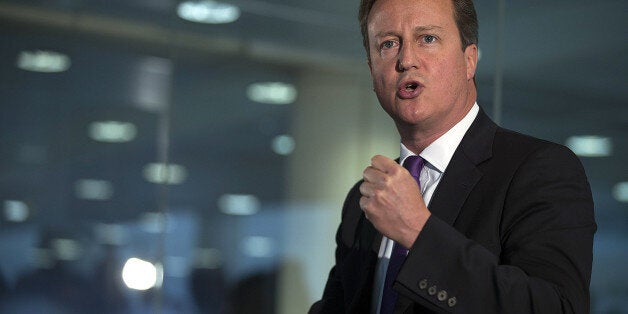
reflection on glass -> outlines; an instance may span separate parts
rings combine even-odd
[[[187,176],[187,172],[186,168],[181,165],[173,164],[154,163],[150,163],[144,167],[144,178],[149,182],[159,184],[168,184],[175,185],[182,184],[186,180]]]
[[[139,226],[142,231],[153,234],[157,234],[168,231],[168,227],[171,231],[174,226],[172,226],[173,221],[168,221],[166,215],[162,213],[154,212],[150,212],[142,215],[139,221]]]
[[[264,82],[262,83],[255,83],[248,86],[246,93],[248,98],[253,101],[261,103],[277,105],[284,105],[292,103],[296,100],[297,94],[297,90],[293,85],[280,82]]]
[[[235,22],[240,16],[240,10],[237,6],[227,3],[209,0],[204,0],[200,1],[184,1],[179,4],[177,10],[178,16],[186,20],[199,23],[219,24]]]
[[[611,139],[607,137],[597,136],[573,136],[568,138],[566,142],[566,146],[570,148],[573,152],[579,156],[586,157],[604,157],[612,155],[612,143]]]
[[[30,211],[28,205],[22,201],[16,200],[4,200],[4,215],[6,220],[12,222],[23,222],[27,220],[30,214]]]
[[[22,51],[19,55],[17,61],[17,67],[23,70],[37,72],[49,73],[62,72],[68,70],[71,64],[70,59],[67,55],[52,51],[36,50],[38,51]]]
[[[289,155],[294,151],[295,147],[295,142],[294,138],[288,135],[282,135],[275,137],[272,142],[272,151],[280,155]]]
[[[222,212],[229,215],[237,215],[241,216],[248,215],[252,215],[258,212],[261,206],[260,202],[258,198],[252,195],[232,194],[227,194],[221,196],[218,201],[218,206],[221,211]]]
[[[613,195],[616,200],[620,202],[628,202],[628,182],[619,182],[614,186],[613,191]]]
[[[89,127],[89,137],[97,141],[113,143],[120,143],[132,141],[137,136],[137,129],[135,125],[127,122],[113,121],[92,122]]]
[[[133,100],[138,107],[148,112],[158,113],[164,111],[168,106],[170,98],[172,79],[172,75],[174,67],[172,62],[168,59],[157,57],[146,57],[139,60],[132,82],[132,94]]]
[[[103,180],[89,179],[81,179],[76,182],[74,187],[75,189],[75,194],[77,198],[86,200],[103,201],[108,200],[112,198],[114,192],[114,188],[112,183],[108,181]]]
[[[58,260],[63,261],[73,261],[77,260],[81,257],[82,253],[82,249],[80,245],[76,240],[68,239],[54,239],[50,242],[54,253],[54,257]]]
[[[241,248],[243,253],[248,256],[253,257],[261,258],[270,257],[274,256],[276,252],[276,244],[274,240],[268,237],[258,236],[252,236],[243,239]]]

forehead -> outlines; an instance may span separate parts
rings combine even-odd
[[[377,0],[373,5],[368,17],[368,30],[370,34],[373,30],[378,32],[385,28],[393,28],[408,25],[413,27],[430,25],[431,26],[437,26],[445,29],[453,27],[458,28],[455,24],[453,4],[452,0]]]

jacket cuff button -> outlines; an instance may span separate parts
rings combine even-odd
[[[440,301],[445,301],[447,298],[447,292],[443,290],[442,289],[439,293],[438,291],[437,299]]]
[[[448,306],[450,307],[454,307],[457,303],[457,299],[455,297],[451,297],[453,298],[448,299]]]
[[[424,279],[419,282],[419,288],[422,290],[426,289],[428,285],[428,283],[427,279]]]
[[[436,286],[432,286],[428,288],[428,294],[431,295],[435,295],[437,291],[437,287]]]

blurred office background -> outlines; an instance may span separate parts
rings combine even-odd
[[[356,15],[359,0],[239,0],[207,1],[147,0],[0,0],[0,313],[305,313],[310,303],[320,297],[333,257],[334,237],[344,196],[375,153],[398,156],[398,139],[393,124],[378,105],[371,88]],[[591,289],[593,313],[628,313],[628,165],[628,48],[626,41],[628,3],[624,0],[576,1],[493,1],[476,1],[480,22],[479,104],[503,126],[567,145],[580,155],[593,189],[598,224]]]

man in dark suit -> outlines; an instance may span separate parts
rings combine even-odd
[[[310,313],[585,313],[589,311],[589,284],[591,271],[593,235],[596,229],[590,188],[581,165],[576,156],[564,147],[500,128],[491,121],[477,104],[474,78],[477,61],[477,18],[471,0],[361,0],[360,21],[375,93],[384,110],[393,118],[401,138],[401,153],[398,162],[382,156],[373,157],[360,182],[350,191],[343,207],[342,221],[337,233],[336,263],[330,273],[322,299],[312,306]]]

